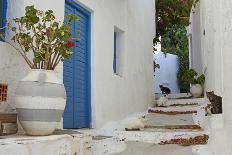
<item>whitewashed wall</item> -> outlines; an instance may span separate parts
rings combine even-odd
[[[200,9],[200,3],[196,3],[198,4],[194,7],[192,9],[190,16],[189,36],[190,42],[190,47],[189,45],[190,51],[190,67],[195,69],[198,74],[202,74],[203,73],[202,64],[202,60],[201,62],[202,57],[201,50],[201,35],[199,35],[203,33],[201,32]]]
[[[231,50],[232,48],[232,0],[201,0],[200,4],[201,34],[197,34],[201,36],[201,48],[203,68],[206,68],[206,82],[205,86],[207,91],[214,90],[216,94],[223,97],[223,106],[224,124],[224,128],[220,130],[212,130],[212,133],[210,141],[210,146],[212,151],[216,154],[228,155],[232,153],[231,141],[232,135],[231,131],[232,127],[232,115],[231,111],[232,107],[231,100],[232,102],[232,82],[231,84],[232,74],[231,70],[232,68],[232,60],[231,62],[232,54]],[[205,35],[202,34],[205,30]]]
[[[92,91],[95,120],[97,127],[99,127],[107,121],[120,119],[131,113],[145,110],[152,101],[152,88],[153,84],[152,73],[152,41],[155,32],[154,15],[154,5],[153,0],[139,1],[141,0],[109,0],[105,1],[99,0],[91,1],[93,0],[81,0],[82,3],[93,12],[92,27],[92,35],[93,39],[92,46],[93,47],[92,54],[92,69],[93,75],[92,80],[93,86]],[[125,45],[123,53],[122,72],[122,76],[113,75],[112,61],[113,63],[113,38],[114,26],[116,26],[125,32]]]
[[[153,0],[139,1],[141,0],[80,0],[79,3],[92,12],[92,68],[92,98],[93,120],[93,127],[101,127],[107,121],[120,119],[129,114],[132,113],[145,110],[152,101],[153,77],[153,63],[152,42],[155,32],[154,16],[155,12]],[[14,104],[14,93],[18,80],[24,76],[28,70],[28,68],[16,51],[9,47],[4,43],[0,43],[0,79],[9,83],[10,88],[9,103]],[[53,9],[58,19],[62,21],[64,14],[64,0],[10,0],[8,6],[8,17],[11,18],[23,15],[23,11],[25,6],[33,4],[40,9]],[[114,26],[116,26],[125,32],[125,46],[123,52],[123,58],[121,63],[122,69],[122,76],[113,75],[113,42]],[[57,69],[58,76],[62,77],[62,63]],[[8,66],[9,69],[6,71],[4,66]]]
[[[154,86],[155,93],[161,93],[159,86],[160,85],[166,86],[171,89],[171,93],[174,94],[176,94],[180,92],[178,85],[177,76],[179,65],[177,56],[172,54],[166,54],[166,57],[165,54],[163,52],[159,52],[154,55],[157,64],[158,63],[160,65],[160,69],[156,69],[155,73],[153,74],[155,75],[154,78],[155,83]]]
[[[7,103],[13,106],[14,104],[14,96],[18,81],[20,79],[29,71],[29,68],[24,61],[19,53],[15,50],[9,45],[3,42],[0,42],[0,81],[4,82],[9,84],[9,88],[8,99]],[[24,7],[30,5],[34,5],[38,8],[43,10],[44,9],[50,9],[54,10],[56,16],[61,22],[63,19],[64,13],[64,1],[60,1],[52,0],[48,2],[47,1],[35,0],[9,0],[7,6],[7,18],[10,22],[14,18],[22,16],[24,13]],[[62,77],[62,64],[59,64],[61,65],[57,67],[57,72],[61,79]],[[0,106],[0,111],[3,111],[6,107],[8,111],[12,107],[7,107],[6,104]],[[11,33],[7,32],[8,37],[6,39],[10,40]],[[55,3],[56,5],[53,4]]]

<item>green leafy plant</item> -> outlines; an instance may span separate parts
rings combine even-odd
[[[178,28],[174,26],[173,27],[173,28],[163,36],[162,41],[162,50],[164,53],[168,53],[176,55],[178,57],[178,61],[179,65],[177,77],[179,86],[181,92],[186,92],[189,90],[189,86],[182,82],[181,77],[182,77],[184,72],[189,69],[189,52],[188,45],[189,41],[187,35],[187,31],[185,27],[185,26],[180,27]]]
[[[161,42],[160,38],[168,32],[174,26],[178,28],[184,26],[188,26],[189,24],[189,17],[192,7],[192,6],[196,6],[196,4],[200,1],[198,0],[156,0],[156,25],[157,29],[156,27],[157,34],[155,39],[154,37],[154,44]]]
[[[182,77],[181,78],[182,82],[187,85],[194,84],[198,84],[203,85],[205,81],[205,75],[203,74],[199,76],[195,70],[194,69],[191,69],[187,70],[184,72]]]
[[[167,53],[174,54],[178,56],[179,62],[179,68],[177,78],[178,78],[178,82],[180,89],[181,92],[187,92],[189,89],[189,84],[187,84],[183,83],[182,78],[183,75],[185,71],[189,69],[189,49],[187,32],[186,28],[189,24],[189,16],[191,12],[192,7],[195,7],[199,0],[156,0],[156,23],[157,21],[156,28],[157,34],[153,41],[155,45],[159,43],[161,43],[162,52]]]
[[[5,41],[15,48],[22,56],[25,60],[29,67],[33,69],[39,69],[54,70],[57,65],[66,58],[70,58],[72,54],[72,47],[74,46],[74,42],[71,41],[71,39],[78,39],[76,38],[71,38],[72,36],[70,30],[70,25],[72,21],[77,21],[79,20],[78,16],[71,14],[67,15],[65,22],[58,22],[52,10],[48,10],[44,12],[40,10],[36,10],[34,6],[27,6],[25,9],[25,15],[21,17],[13,19],[13,23],[9,23],[7,20],[7,28],[13,32],[13,36],[10,41],[6,40]],[[78,30],[77,33],[81,33]],[[32,53],[32,58],[30,53]],[[2,37],[3,39],[6,37]]]
[[[156,64],[156,60],[154,60],[153,63],[153,69],[155,73],[156,69],[160,69],[160,66],[157,62]]]

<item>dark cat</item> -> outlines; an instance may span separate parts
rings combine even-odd
[[[213,91],[211,92],[206,92],[206,94],[208,98],[212,105],[210,106],[212,107],[211,110],[212,114],[221,114],[222,112],[222,97],[215,95]]]
[[[171,92],[171,90],[167,87],[162,86],[164,85],[159,85],[160,88],[162,92],[162,94],[170,94]]]

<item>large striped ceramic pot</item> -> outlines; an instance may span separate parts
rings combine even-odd
[[[48,135],[52,133],[57,127],[62,117],[66,102],[66,94],[64,86],[62,81],[56,75],[54,71],[44,70],[38,70],[34,69],[36,70],[31,70],[29,74],[20,81],[16,91],[15,104],[18,114],[19,121],[26,133],[26,134],[36,136]]]

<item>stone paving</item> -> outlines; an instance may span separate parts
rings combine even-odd
[[[123,152],[115,154],[116,155],[194,155],[192,152],[192,147],[183,147],[176,145],[166,145],[164,146],[151,144],[149,143],[148,143],[130,142],[128,142],[126,150]]]

